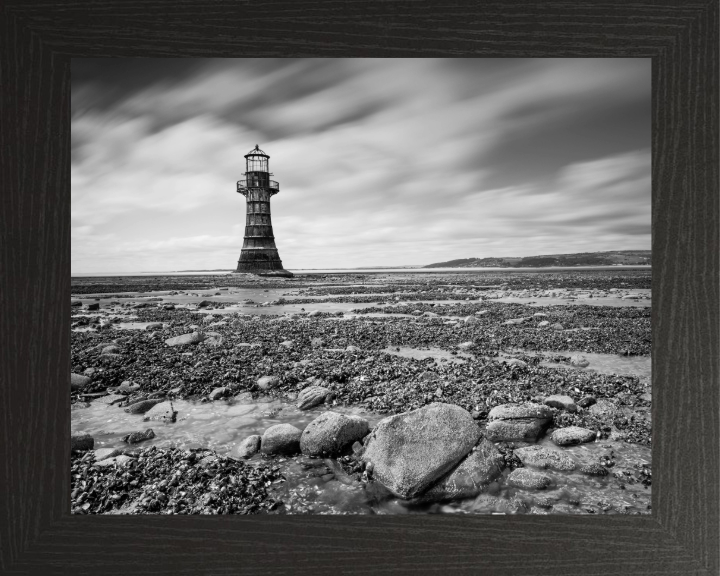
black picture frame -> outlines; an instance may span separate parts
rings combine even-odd
[[[0,196],[1,310],[0,390],[0,574],[168,574],[370,574],[687,575],[720,573],[720,450],[718,226],[718,1],[686,0],[499,2],[368,1],[186,0],[28,2],[11,0],[0,6]],[[70,516],[69,463],[70,270],[70,59],[74,57],[154,57],[637,57],[653,59],[652,217],[653,283],[653,508],[651,516],[256,516]]]

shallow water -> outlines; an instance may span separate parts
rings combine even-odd
[[[409,513],[591,513],[589,509],[604,513],[647,512],[651,492],[640,485],[623,482],[625,489],[620,489],[620,482],[611,475],[603,477],[589,477],[577,471],[569,472],[544,471],[553,479],[553,484],[546,490],[536,492],[512,488],[502,481],[509,474],[508,470],[480,496],[445,504],[415,504],[383,495],[346,475],[335,461],[327,459],[313,459],[301,455],[276,458],[287,481],[273,486],[276,496],[282,499],[291,513],[317,513],[386,514]],[[117,407],[104,404],[100,398],[86,406],[72,409],[72,433],[87,432],[95,437],[95,448],[128,448],[121,438],[130,432],[152,428],[157,437],[137,445],[144,447],[210,448],[224,455],[235,456],[238,444],[250,434],[262,434],[265,429],[275,424],[288,423],[302,429],[327,408],[321,407],[302,412],[290,404],[279,399],[251,400],[247,394],[234,399],[204,403],[184,401],[172,401],[179,417],[175,423],[143,422],[143,415],[132,415]],[[614,452],[615,465],[610,472],[629,472],[634,475],[638,463],[650,464],[650,449],[637,445],[615,442],[600,442],[562,449],[575,459],[579,466],[597,462],[599,457]],[[373,427],[383,416],[348,407],[335,406],[331,410],[364,416]],[[557,449],[548,438],[539,443]],[[249,462],[261,462],[263,457],[257,454]],[[539,503],[546,507],[538,506],[538,497],[547,499]]]

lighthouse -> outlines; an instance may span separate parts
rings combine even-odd
[[[236,272],[241,273],[251,273],[267,276],[278,276],[293,277],[292,273],[283,269],[275,242],[271,220],[270,198],[279,192],[279,182],[270,179],[268,163],[270,157],[257,146],[245,156],[246,165],[245,179],[237,182],[237,192],[246,197],[246,222],[244,240]]]

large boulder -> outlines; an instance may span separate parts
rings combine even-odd
[[[71,373],[71,391],[78,391],[84,389],[91,381],[90,377],[74,373]]]
[[[538,468],[565,471],[572,471],[575,467],[575,462],[571,457],[562,452],[535,445],[521,448],[515,448],[514,453],[522,462],[526,466],[530,466]]]
[[[590,363],[587,358],[581,355],[574,355],[570,357],[570,365],[583,368],[589,366]]]
[[[554,443],[560,446],[574,445],[583,443],[590,442],[596,439],[596,433],[595,431],[575,426],[569,426],[571,427],[562,428],[555,430],[552,434],[551,438]]]
[[[165,340],[165,344],[169,346],[175,346],[192,344],[196,344],[203,341],[205,338],[204,334],[198,331],[182,335]]]
[[[298,452],[300,439],[302,432],[297,428],[289,424],[279,424],[270,427],[265,431],[261,439],[261,451],[266,454],[290,454]]]
[[[469,412],[457,406],[443,403],[434,403],[418,409],[386,418],[379,422],[366,442],[363,460],[372,465],[373,476],[396,496],[410,498],[418,495],[457,464],[472,449],[482,434]]]
[[[176,420],[178,412],[174,408],[171,401],[165,401],[157,404],[150,408],[145,414],[143,421],[157,421],[167,423],[174,423]]]
[[[313,385],[304,389],[298,394],[297,401],[297,407],[301,410],[307,410],[324,402],[331,390],[321,386]]]
[[[348,416],[344,414],[329,411],[323,413],[310,423],[302,433],[300,440],[300,448],[303,454],[310,456],[333,455],[352,443],[365,437],[369,431],[369,424],[366,420],[358,416]]]
[[[489,484],[500,476],[505,465],[503,456],[492,443],[483,438],[473,449],[469,455],[456,467],[421,496],[425,500],[442,500],[475,497]]]
[[[547,406],[531,403],[522,404],[505,404],[493,408],[488,415],[488,423],[486,431],[487,438],[493,442],[506,441],[519,441],[534,442],[544,431],[552,420],[553,416],[552,410]]]
[[[124,442],[131,444],[137,443],[155,438],[154,430],[148,428],[145,432],[139,431],[133,432],[125,436],[123,439]]]

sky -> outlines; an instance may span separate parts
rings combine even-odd
[[[535,255],[597,251],[650,249],[651,207],[651,59],[72,59],[71,164],[72,273],[235,269],[243,242],[246,201],[235,189],[245,170],[245,156],[257,143],[270,157],[270,170],[281,187],[270,203],[275,241],[285,269],[423,265],[460,258]]]

